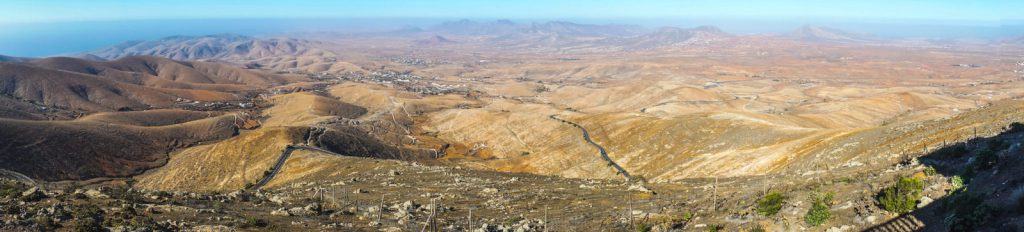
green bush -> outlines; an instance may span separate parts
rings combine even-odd
[[[812,196],[813,199],[811,208],[809,209],[804,218],[805,222],[810,225],[815,226],[821,225],[827,222],[831,217],[831,212],[829,208],[829,204],[831,203],[833,197],[833,193],[829,192],[824,194],[817,194],[817,193]]]
[[[970,163],[977,168],[974,169],[979,170],[985,170],[989,169],[993,167],[997,164],[999,158],[996,152],[991,149],[984,149],[976,156],[974,162]]]
[[[951,187],[949,192],[950,194],[959,192],[963,190],[964,190],[965,186],[964,180],[958,175],[951,177]]]
[[[984,195],[975,193],[962,193],[953,197],[950,205],[954,207],[949,215],[943,221],[949,231],[976,231],[978,227],[982,226],[992,215],[993,210],[992,207],[984,203]]]
[[[724,231],[724,226],[722,225],[708,225],[707,229],[705,230],[708,232],[715,232]]]
[[[243,227],[257,227],[261,228],[263,227],[267,227],[269,224],[266,220],[257,218],[246,218]]]
[[[14,198],[19,197],[21,193],[28,188],[23,184],[11,181],[2,181],[0,184],[0,198]]]
[[[776,214],[780,211],[785,200],[782,194],[778,192],[773,192],[766,195],[761,199],[757,203],[757,211],[760,215],[769,217]]]
[[[43,231],[51,231],[55,230],[57,226],[55,222],[49,216],[41,215],[36,215],[33,219],[33,220],[42,232]]]
[[[932,176],[936,175],[937,171],[934,167],[929,167],[931,166],[924,168],[924,172],[926,176]]]
[[[754,226],[748,230],[746,231],[749,232],[765,232],[766,230],[760,225],[756,225]]]
[[[648,232],[652,230],[652,225],[650,224],[645,223],[641,223],[637,225],[636,224],[635,231],[638,232]]]
[[[685,211],[682,215],[682,220],[685,221],[690,221],[693,217],[693,213],[689,211]]]
[[[881,205],[885,210],[899,214],[904,214],[916,209],[917,200],[920,199],[920,195],[924,185],[922,181],[915,178],[900,177],[899,181],[893,186],[885,188],[879,195],[878,200]]]

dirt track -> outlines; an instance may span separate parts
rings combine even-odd
[[[627,181],[632,179],[631,175],[623,168],[612,160],[608,155],[605,149],[601,146],[595,142],[591,140],[589,133],[585,128],[575,123],[557,118],[555,115],[551,115],[550,118],[573,126],[581,129],[584,138],[588,143],[592,145],[598,149],[602,158],[609,163],[609,165],[616,169],[618,173],[620,173],[625,177]]]

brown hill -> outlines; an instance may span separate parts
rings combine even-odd
[[[22,173],[30,177],[50,181],[54,180],[83,179],[102,177],[120,177],[138,174],[147,169],[160,166],[165,162],[168,153],[173,149],[207,141],[228,138],[238,132],[232,121],[234,117],[229,114],[185,123],[151,127],[109,123],[90,120],[62,121],[32,121],[5,119],[0,119],[0,150],[0,168]],[[144,122],[149,120],[139,119]]]
[[[15,63],[0,63],[0,94],[12,96],[43,105],[52,106],[76,110],[95,111],[106,111],[126,109],[144,109],[153,106],[169,106],[174,101],[175,96],[141,86],[116,82],[93,75],[50,69]]]
[[[263,73],[223,64],[203,62],[185,62],[150,56],[137,56],[123,58],[112,61],[93,61],[66,57],[48,58],[33,61],[30,63],[43,67],[115,78],[120,81],[155,87],[205,89],[224,91],[234,91],[251,89],[255,87],[267,87],[302,80],[298,77]],[[249,85],[254,87],[245,87],[239,85]],[[161,80],[152,79],[157,78]]]

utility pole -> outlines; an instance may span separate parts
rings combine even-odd
[[[382,216],[384,204],[385,194],[383,193],[382,192],[381,199],[379,206],[377,218],[377,222],[382,224]]]
[[[548,208],[549,207],[545,206],[544,217],[544,229],[542,229],[546,232],[548,231]]]
[[[712,210],[713,212],[717,212],[717,195],[718,197],[717,190],[718,181],[718,177],[716,174],[715,181],[713,187],[713,203]]]
[[[629,206],[628,213],[627,211],[630,227],[631,228],[635,228],[633,217],[632,196],[627,193],[628,204]]]

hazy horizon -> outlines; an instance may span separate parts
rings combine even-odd
[[[411,26],[425,28],[445,22],[466,19],[477,21],[488,21],[506,19],[519,23],[532,23],[554,21],[563,21],[585,24],[622,24],[642,26],[650,30],[665,26],[688,27],[711,25],[733,34],[785,33],[804,25],[811,25],[835,28],[852,32],[867,33],[882,37],[901,38],[956,39],[1000,39],[1024,35],[1024,26],[1013,24],[992,26],[960,21],[939,21],[917,20],[898,21],[876,20],[839,20],[819,18],[766,19],[736,18],[662,18],[590,19],[558,18],[536,19],[494,18],[453,18],[318,18],[296,19],[264,18],[238,19],[192,19],[130,20],[65,22],[9,23],[0,30],[0,55],[31,57],[70,55],[135,40],[149,40],[172,36],[199,36],[217,34],[236,34],[252,36],[279,36],[297,33],[363,33],[389,31]],[[71,42],[65,38],[77,38]]]

